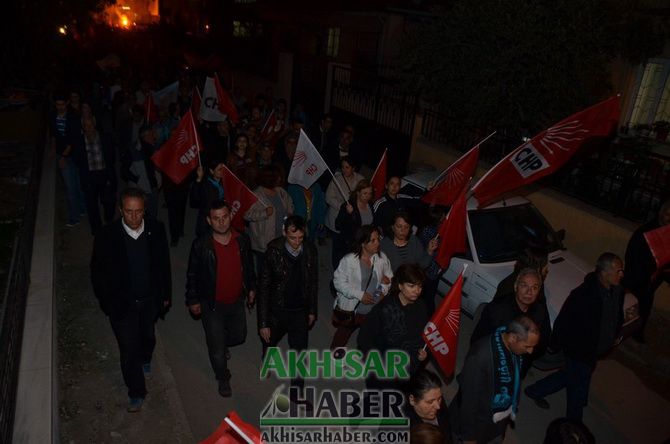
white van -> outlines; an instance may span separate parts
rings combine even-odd
[[[462,310],[471,317],[476,318],[484,305],[493,299],[500,281],[512,273],[520,245],[529,243],[545,247],[549,254],[549,271],[544,287],[550,319],[552,326],[571,290],[581,284],[586,273],[594,270],[594,266],[586,263],[569,252],[562,243],[565,234],[563,230],[556,232],[532,203],[523,197],[514,197],[497,202],[482,209],[477,209],[477,202],[473,197],[468,201],[467,236],[467,253],[452,258],[449,268],[441,276],[438,288],[438,295],[446,294],[466,263],[462,296]],[[404,193],[416,195],[423,192],[430,180],[436,177],[436,172],[422,172],[403,177],[402,188]],[[636,325],[639,317],[637,299],[631,294],[626,294],[624,306],[624,336],[629,335]]]

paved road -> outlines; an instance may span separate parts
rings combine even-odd
[[[230,367],[232,374],[233,397],[228,399],[220,398],[208,358],[201,323],[192,319],[183,305],[183,294],[190,239],[188,235],[172,252],[174,291],[174,305],[167,321],[157,324],[168,364],[172,371],[187,418],[196,439],[202,439],[212,432],[229,410],[235,410],[246,420],[257,425],[260,411],[266,404],[280,382],[273,380],[259,380],[261,344],[257,334],[255,313],[247,314],[248,334],[246,343],[232,349]],[[593,377],[591,402],[585,411],[585,421],[597,438],[599,443],[660,443],[670,437],[670,403],[645,387],[632,371],[613,360],[600,361]],[[523,399],[515,430],[509,430],[505,443],[541,443],[547,424],[553,419],[563,415],[565,403],[564,392],[548,398],[553,407],[547,411],[541,410],[527,399]],[[332,273],[330,267],[330,249],[325,247],[320,250],[320,278],[319,319],[310,334],[310,345],[314,348],[327,348],[334,330],[329,321],[332,308],[332,298],[326,288]],[[459,356],[459,369],[462,362],[473,325],[470,319],[463,317]],[[186,233],[194,233],[194,214],[188,209]],[[457,390],[454,382],[444,388],[445,397],[450,400]],[[526,382],[531,383],[542,375],[532,370]],[[362,384],[343,382],[339,386],[362,387]]]

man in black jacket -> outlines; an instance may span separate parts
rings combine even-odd
[[[169,251],[164,226],[159,221],[144,218],[144,192],[135,188],[128,188],[121,193],[121,219],[101,228],[95,237],[91,263],[91,277],[95,295],[104,313],[108,316],[119,346],[122,374],[128,390],[129,401],[128,412],[140,411],[146,393],[145,376],[149,377],[151,373],[151,360],[155,342],[154,324],[159,315],[166,312],[171,302],[171,272]]]
[[[522,377],[524,377],[529,369],[533,359],[540,357],[545,351],[550,338],[551,330],[549,315],[545,299],[539,296],[542,285],[542,276],[535,268],[526,268],[519,271],[513,287],[513,292],[492,301],[486,305],[476,326],[471,337],[471,345],[483,337],[492,333],[499,327],[522,315],[528,316],[535,322],[540,330],[540,341],[534,349],[533,354],[524,359],[522,369]]]
[[[276,346],[286,333],[287,335],[290,349],[300,352],[308,347],[308,331],[316,320],[318,304],[318,257],[316,247],[305,238],[305,222],[301,216],[290,216],[285,220],[283,229],[284,235],[270,242],[264,257],[265,262],[260,280],[257,312],[259,333],[262,339],[264,355],[267,348]],[[295,379],[292,384],[301,387],[305,381]]]
[[[231,209],[224,200],[215,200],[211,204],[207,221],[212,230],[193,241],[190,254],[187,275],[186,305],[194,316],[201,316],[211,364],[219,384],[218,393],[224,397],[231,397],[232,391],[229,380],[231,375],[226,362],[231,358],[227,347],[242,344],[246,338],[246,317],[244,311],[244,295],[246,294],[248,306],[252,307],[255,297],[255,280],[252,254],[248,237],[233,230],[231,224]]]
[[[527,387],[524,392],[541,408],[548,409],[550,404],[543,398],[566,387],[567,393],[567,418],[582,421],[583,407],[587,406],[591,375],[595,367],[598,357],[609,351],[619,338],[619,331],[623,323],[623,288],[619,285],[623,275],[623,261],[613,253],[603,253],[598,259],[595,271],[586,275],[584,282],[570,293],[554,324],[554,329],[550,345],[554,350],[563,350],[566,360],[564,368]]]
[[[655,292],[664,280],[670,284],[670,270],[666,269],[664,273],[656,273],[657,265],[644,236],[645,233],[661,227],[670,224],[670,200],[666,200],[660,207],[658,217],[639,227],[633,234],[627,246],[625,254],[625,277],[623,281],[624,287],[629,290],[637,297],[639,304],[641,324],[640,328],[633,336],[638,342],[645,343],[644,330],[651,313]]]

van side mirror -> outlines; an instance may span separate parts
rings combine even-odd
[[[560,229],[560,230],[556,232],[556,234],[558,238],[561,243],[565,240],[566,234],[566,230],[564,229]]]

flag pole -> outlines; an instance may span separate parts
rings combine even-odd
[[[254,441],[249,437],[231,420],[227,417],[225,417],[224,420],[233,430],[249,444],[254,444]]]
[[[345,195],[345,194],[340,185],[329,166],[328,166],[326,162],[326,167],[328,172],[330,173],[337,188],[344,199],[346,204],[349,200],[349,197]]]
[[[484,143],[497,133],[497,131],[493,131],[492,133],[487,136],[482,140],[476,144],[461,157],[465,157],[471,151],[479,146]],[[441,181],[447,171],[451,166],[451,164],[449,168],[448,166],[441,174],[433,181],[435,187]]]
[[[271,118],[275,111],[274,108],[273,108],[271,112],[266,119],[266,120],[261,130],[260,129],[260,134],[263,134]]]
[[[374,179],[381,165],[382,161],[386,155],[387,153],[388,148],[385,148],[383,153],[373,174],[372,177]]]

